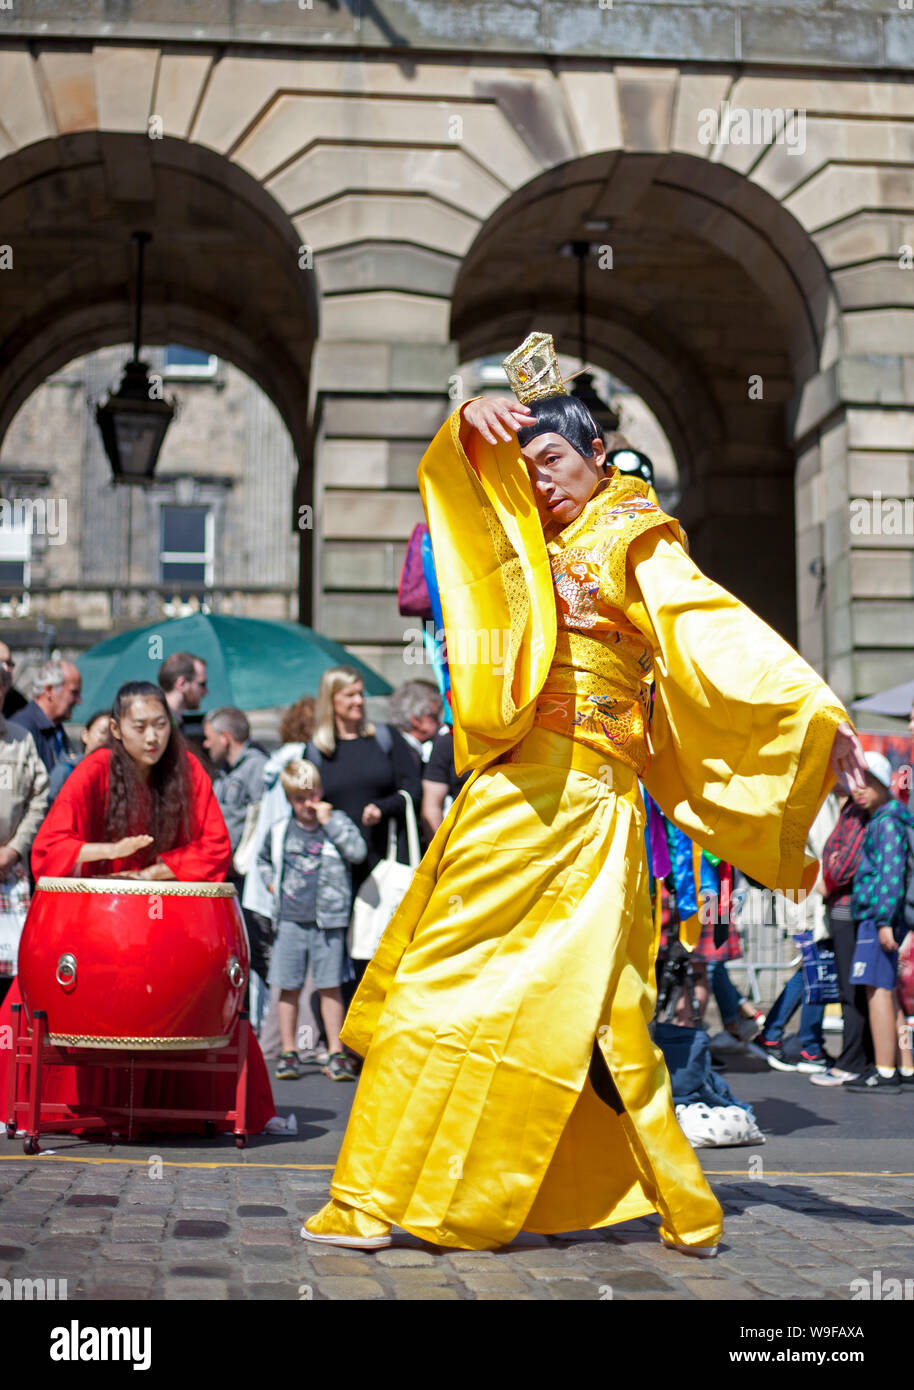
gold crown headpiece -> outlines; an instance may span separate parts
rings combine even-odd
[[[551,334],[533,332],[529,335],[519,347],[503,360],[503,365],[513,392],[520,403],[525,404],[559,394],[567,394],[567,383],[579,375],[583,368],[566,379],[562,377]]]

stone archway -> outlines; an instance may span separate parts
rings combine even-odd
[[[591,360],[617,373],[644,397],[662,424],[676,453],[684,493],[680,511],[699,565],[746,601],[794,643],[796,638],[794,487],[795,457],[791,439],[790,405],[818,365],[834,304],[826,267],[805,232],[779,203],[735,171],[686,154],[650,155],[614,151],[566,163],[520,188],[486,222],[462,264],[453,299],[453,330],[462,359],[512,348],[533,328],[552,332],[562,351],[578,353],[577,263],[560,249],[574,239],[592,242],[587,272],[587,351]]]
[[[88,131],[40,141],[0,160],[0,225],[11,251],[12,268],[4,274],[0,316],[0,441],[20,405],[53,371],[90,350],[132,340],[135,266],[132,230],[151,232],[144,281],[143,341],[146,345],[178,342],[219,354],[244,371],[271,397],[288,427],[300,465],[295,499],[289,498],[291,529],[297,501],[313,503],[312,445],[308,413],[310,360],[318,329],[318,309],[313,270],[300,266],[299,237],[281,208],[246,172],[213,151],[177,139],[116,132]],[[300,609],[303,620],[310,619],[312,600],[312,531],[301,528]]]

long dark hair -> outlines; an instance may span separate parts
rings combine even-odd
[[[115,841],[127,835],[133,809],[151,794],[150,822],[142,831],[153,835],[153,842],[141,853],[146,863],[152,863],[158,855],[188,841],[192,833],[190,815],[192,790],[185,741],[175,725],[163,691],[159,686],[147,681],[130,681],[121,686],[113,701],[112,716],[119,726],[134,698],[148,697],[158,700],[170,721],[170,735],[161,759],[151,767],[148,782],[144,786],[133,761],[120,739],[112,738],[108,793],[105,818],[105,840]]]

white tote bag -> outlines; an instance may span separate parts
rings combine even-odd
[[[406,802],[406,820],[409,864],[402,864],[397,861],[397,822],[392,816],[388,823],[388,855],[376,865],[355,896],[347,938],[347,945],[351,959],[369,960],[374,954],[385,930],[407,890],[421,858],[417,823],[412,799],[407,791],[399,789]]]

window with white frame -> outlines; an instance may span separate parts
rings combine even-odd
[[[201,378],[208,379],[216,376],[218,365],[218,357],[205,351],[174,344],[165,347],[164,364],[164,375],[168,377]]]
[[[199,505],[162,505],[160,512],[160,583],[173,586],[176,592],[195,591],[211,586],[213,582],[214,536],[214,517],[210,507]]]
[[[31,544],[32,535],[30,526],[23,521],[9,520],[0,524],[0,597],[7,597],[13,594],[20,594],[29,587],[30,581]]]

